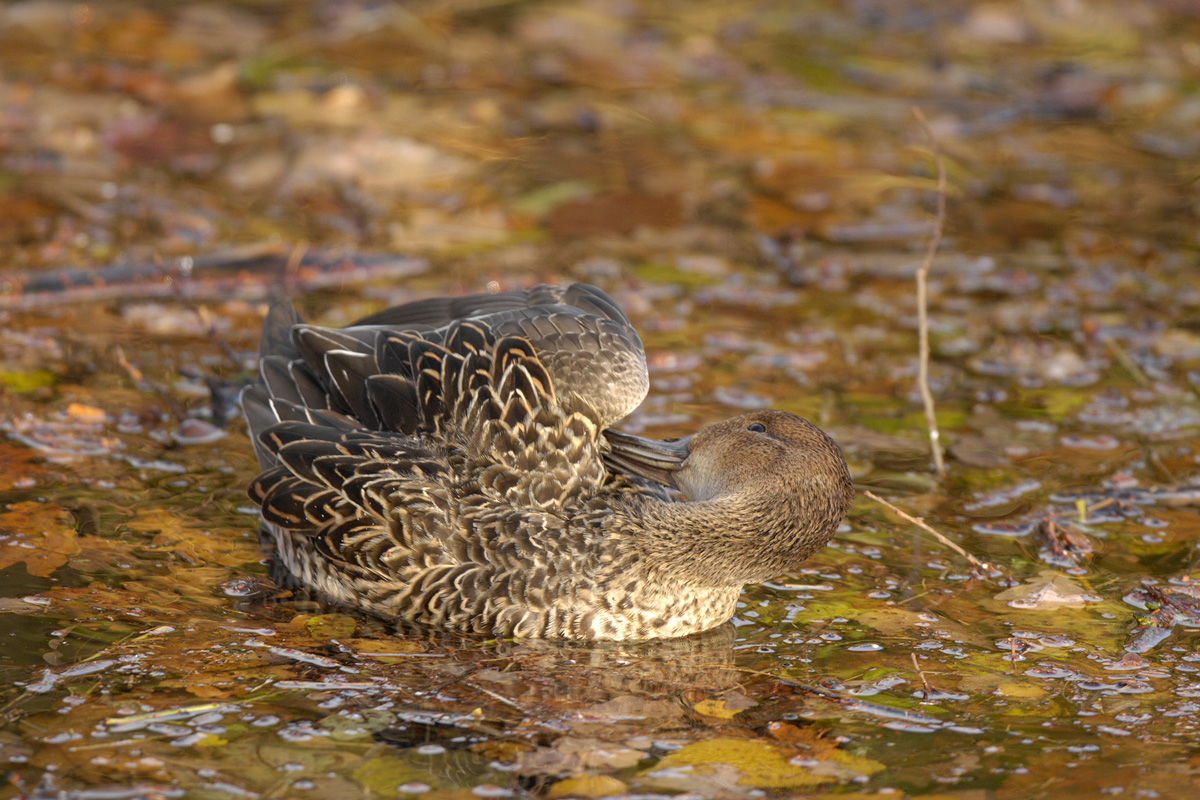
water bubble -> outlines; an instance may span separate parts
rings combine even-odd
[[[1051,679],[1064,679],[1073,677],[1077,674],[1070,670],[1060,667],[1034,667],[1025,671],[1024,674],[1034,678]]]
[[[431,790],[431,787],[427,784],[419,782],[408,782],[397,787],[397,791],[406,794],[418,794],[427,792]]]

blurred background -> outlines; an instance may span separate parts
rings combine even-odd
[[[951,188],[948,235],[956,252],[1037,260],[1055,254],[1101,255],[1117,267],[1175,258],[1194,264],[1200,119],[1200,6],[1188,0],[1009,2],[626,2],[364,2],[86,3],[30,0],[0,4],[0,267],[41,269],[208,253],[235,245],[296,242],[420,254],[449,265],[472,287],[478,271],[516,279],[566,274],[586,259],[613,258],[620,270],[702,253],[685,271],[694,274],[732,262],[783,272],[789,282],[848,279],[865,268],[859,252],[921,247],[929,230],[933,168],[927,138],[910,109],[923,107],[945,155]]]

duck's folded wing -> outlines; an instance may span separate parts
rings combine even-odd
[[[526,341],[547,375],[558,402],[566,411],[584,413],[601,429],[609,427],[636,408],[648,390],[648,375],[641,340],[617,304],[597,288],[577,283],[568,287],[538,286],[525,291],[426,300],[383,311],[342,330],[303,324],[287,301],[275,302],[264,324],[260,383],[269,397],[352,416],[364,426],[416,433],[427,429],[439,416],[425,413],[443,399],[430,393],[447,388],[445,381],[432,381],[447,355],[472,362],[464,373],[471,385],[473,371],[489,371],[491,355],[500,340],[516,337]],[[251,430],[258,435],[271,420],[260,413],[258,423],[251,418]],[[248,398],[263,409],[262,391]]]
[[[535,287],[525,292],[433,301],[401,307],[367,319],[368,324],[337,330],[301,324],[288,304],[276,304],[266,320],[259,382],[244,393],[243,404],[263,469],[278,466],[282,451],[267,446],[262,435],[278,422],[291,421],[328,426],[337,435],[374,432],[436,447],[444,456],[454,451],[467,460],[459,468],[493,501],[545,511],[567,507],[592,493],[607,477],[598,442],[599,432],[632,410],[643,398],[648,382],[641,341],[615,303],[596,288],[579,285],[570,287]],[[433,329],[448,314],[467,315]]]
[[[491,347],[499,339],[514,336],[527,340],[550,376],[561,404],[569,410],[593,414],[600,428],[609,427],[638,407],[648,389],[648,375],[642,341],[619,306],[602,290],[582,283],[565,287],[541,285],[522,291],[424,300],[380,312],[336,333],[339,349],[372,350],[386,371],[412,378],[421,372],[417,360],[423,351],[397,345],[397,339],[407,342],[418,339],[462,356]],[[309,344],[320,344],[315,336]]]
[[[262,508],[264,521],[276,527],[311,537],[318,551],[327,559],[391,578],[425,564],[427,559],[440,557],[444,539],[455,531],[455,508],[448,491],[450,467],[440,457],[411,442],[361,431],[341,431],[327,425],[288,420],[269,427],[257,438],[277,465],[261,473],[251,486],[250,495]]]
[[[403,330],[424,328],[437,329],[457,320],[483,317],[506,311],[520,311],[539,306],[562,305],[573,306],[585,312],[629,325],[629,320],[617,304],[602,290],[586,284],[563,286],[540,284],[525,290],[496,293],[484,293],[455,297],[439,297],[416,301],[384,310],[359,320],[350,327],[377,326]]]

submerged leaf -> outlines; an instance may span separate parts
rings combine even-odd
[[[5,541],[0,546],[0,570],[18,563],[24,563],[29,574],[36,577],[48,577],[57,569],[67,563],[68,556],[78,553],[80,549],[70,514],[56,505],[29,501],[8,504],[6,512],[0,513],[0,534],[4,534]]]
[[[838,777],[795,764],[775,747],[766,742],[725,738],[720,738],[690,744],[664,757],[654,768],[653,772],[687,766],[694,767],[696,772],[711,772],[715,764],[725,764],[737,770],[741,776],[737,783],[763,789],[798,789],[811,788],[838,781]],[[866,759],[840,758],[830,753],[829,760],[856,771],[856,765],[872,772],[883,769],[883,765]]]
[[[1065,576],[1052,571],[1046,570],[1025,584],[1008,589],[996,595],[996,599],[1005,602],[1011,607],[1029,610],[1050,610],[1067,606],[1081,606],[1102,601],[1101,597],[1085,590],[1075,582]]]
[[[754,707],[758,703],[741,692],[733,690],[717,698],[710,698],[697,702],[693,707],[698,713],[723,719],[730,719],[741,712]]]
[[[601,775],[580,775],[560,781],[552,786],[546,795],[549,800],[556,800],[569,797],[584,797],[588,798],[601,797],[624,794],[628,788],[625,783],[613,777]]]
[[[306,629],[311,638],[324,640],[333,639],[342,639],[352,637],[357,629],[357,621],[352,617],[342,614],[328,614],[314,616],[307,619]]]
[[[413,783],[426,783],[432,779],[430,773],[394,756],[382,756],[370,759],[353,771],[351,777],[370,793],[391,798],[400,794],[398,787]]]

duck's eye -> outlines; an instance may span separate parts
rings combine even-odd
[[[747,429],[752,432],[756,432],[761,433],[766,431],[766,426],[762,423],[756,422],[749,425]]]

